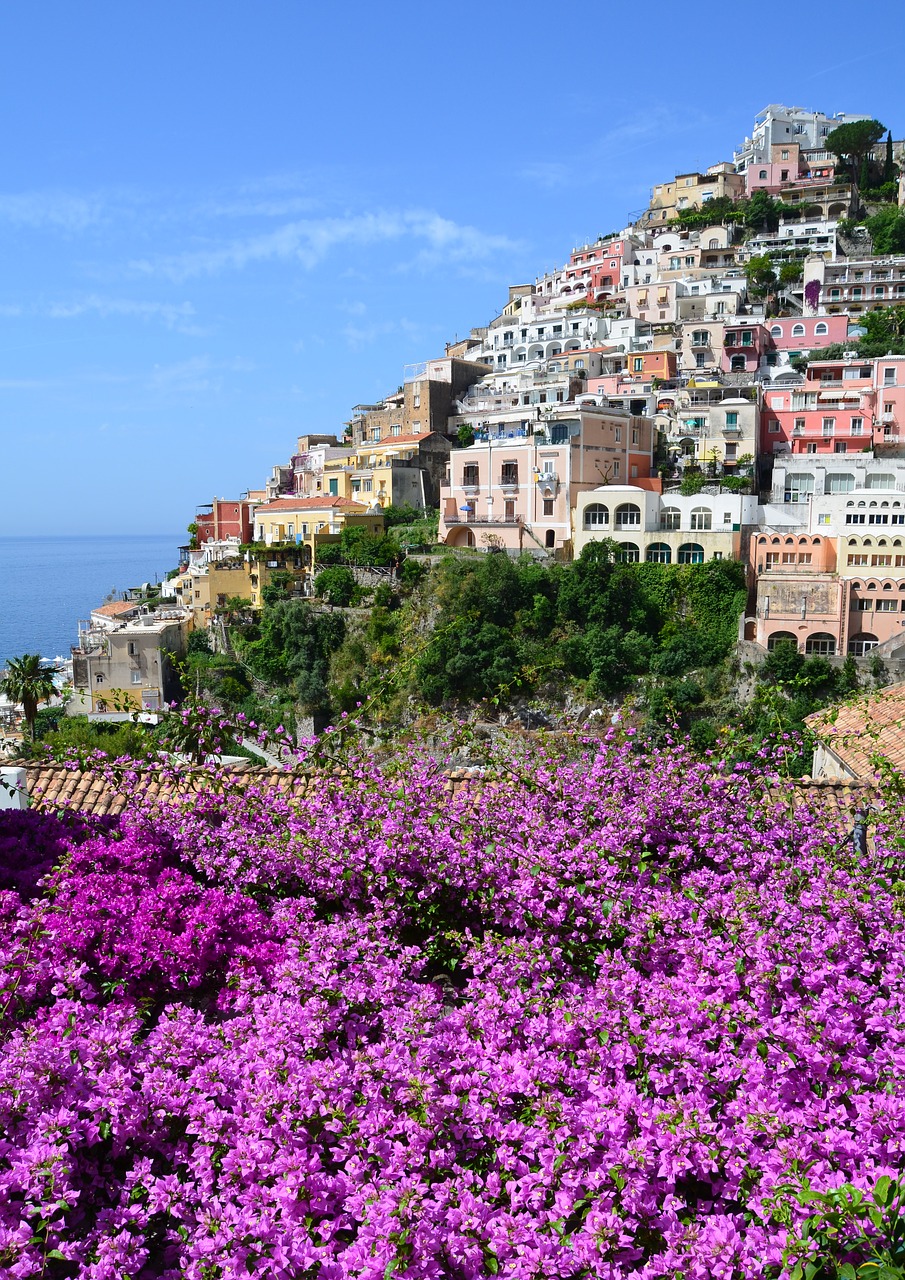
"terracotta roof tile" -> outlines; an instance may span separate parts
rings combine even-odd
[[[323,497],[311,497],[307,498],[293,497],[284,497],[273,500],[256,508],[256,514],[281,511],[304,511],[340,508],[358,511],[366,511],[367,507],[350,499],[327,495]]]
[[[113,617],[127,613],[137,611],[139,607],[139,603],[134,601],[118,601],[104,604],[91,610],[91,614]]]
[[[819,711],[807,717],[805,722],[837,758],[860,779],[868,779],[876,775],[877,769],[873,759],[879,754],[896,769],[905,772],[905,683],[868,695],[848,704]]]

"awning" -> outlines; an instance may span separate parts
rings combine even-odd
[[[849,393],[839,390],[820,390],[818,394],[820,400],[830,400],[837,401],[846,397]]]

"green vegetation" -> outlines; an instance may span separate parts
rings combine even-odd
[[[0,691],[12,702],[21,705],[31,739],[35,741],[35,722],[39,704],[50,699],[55,693],[52,672],[43,666],[40,655],[26,654],[8,660],[5,675],[0,682]]]
[[[839,126],[830,132],[826,140],[826,148],[835,153],[849,178],[853,183],[870,185],[871,169],[870,152],[883,136],[886,127],[874,119],[849,122]]]
[[[359,526],[348,526],[343,529],[338,542],[319,546],[317,554],[318,563],[322,565],[342,564],[363,567],[385,567],[391,565],[399,558],[400,550],[398,542],[393,538],[385,534],[373,534]]]
[[[351,570],[341,565],[325,568],[315,579],[315,592],[318,597],[326,599],[330,604],[345,607],[356,601],[358,594],[358,588],[355,577]]]

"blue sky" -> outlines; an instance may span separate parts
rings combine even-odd
[[[902,137],[905,127],[897,79],[876,73],[875,34],[902,30],[899,4],[868,4],[870,53],[839,37],[849,10],[831,3],[797,36],[777,43],[776,19],[744,6],[656,4],[639,11],[523,2],[520,6],[332,5],[226,0],[132,4],[46,0],[42,5],[8,5],[0,19],[0,106],[3,141],[0,206],[0,534],[179,532],[201,502],[259,485],[302,432],[340,431],[351,407],[396,389],[404,364],[442,353],[444,342],[497,314],[509,282],[526,280],[565,260],[572,246],[624,224],[627,214],[645,206],[650,186],[676,172],[729,158],[759,109],[771,100],[829,111],[870,111]]]

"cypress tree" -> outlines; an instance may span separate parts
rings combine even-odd
[[[894,180],[893,147],[891,130],[887,131],[885,159],[882,180],[884,185],[890,183]]]

